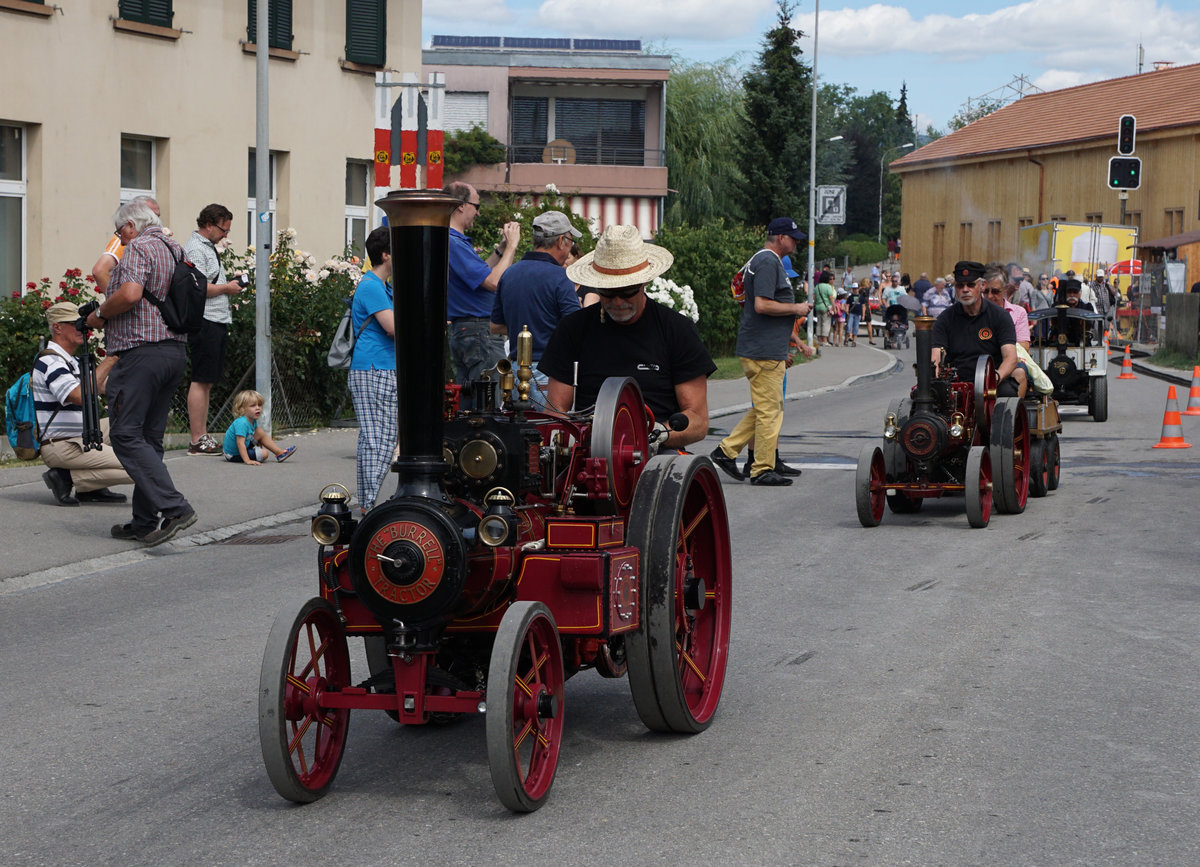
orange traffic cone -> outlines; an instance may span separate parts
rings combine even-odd
[[[1124,379],[1128,380],[1137,379],[1133,372],[1131,361],[1130,350],[1127,344],[1124,349],[1124,354],[1122,362],[1122,371],[1116,379]]]
[[[1177,405],[1175,386],[1171,385],[1168,389],[1168,395],[1164,415],[1162,432],[1160,440],[1153,448],[1191,448],[1190,444],[1186,443],[1183,438],[1180,415]]]
[[[1200,416],[1200,366],[1194,366],[1192,382],[1190,387],[1188,404],[1182,414],[1192,416]]]

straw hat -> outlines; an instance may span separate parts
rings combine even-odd
[[[664,248],[644,242],[638,227],[625,225],[610,225],[605,229],[597,243],[595,250],[586,254],[566,269],[571,281],[580,285],[600,289],[618,288],[646,283],[669,269],[673,262],[673,255]]]

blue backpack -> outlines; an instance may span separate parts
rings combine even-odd
[[[36,423],[36,412],[30,385],[31,373],[24,373],[7,391],[5,397],[5,416],[8,439],[18,459],[23,460],[32,460],[38,457],[40,450],[40,443]]]

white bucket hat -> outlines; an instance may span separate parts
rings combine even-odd
[[[609,225],[598,240],[595,250],[586,254],[566,269],[569,279],[582,286],[601,289],[618,288],[646,283],[670,268],[673,262],[673,254],[659,246],[645,243],[637,226]]]

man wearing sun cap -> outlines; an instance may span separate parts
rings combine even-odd
[[[605,228],[594,249],[566,268],[568,279],[599,294],[600,302],[572,313],[560,320],[541,357],[539,369],[548,376],[547,395],[550,408],[565,411],[592,407],[606,377],[631,377],[639,383],[645,403],[659,422],[666,423],[672,414],[683,412],[689,423],[683,431],[671,431],[660,445],[678,448],[703,439],[708,428],[707,378],[716,368],[692,320],[646,297],[645,285],[670,268],[674,256],[661,246],[645,243],[636,226],[612,225]]]
[[[743,306],[737,341],[736,352],[750,387],[751,407],[729,435],[722,440],[709,456],[714,463],[732,477],[740,481],[744,477],[736,463],[737,455],[753,441],[755,458],[749,472],[752,485],[785,486],[792,484],[778,453],[777,444],[783,418],[783,386],[794,320],[812,310],[809,303],[796,303],[781,258],[795,253],[799,242],[807,237],[791,218],[775,218],[768,224],[766,244],[747,264],[745,282],[747,303]]]
[[[61,506],[75,506],[81,503],[119,503],[127,501],[126,495],[108,490],[109,485],[132,484],[132,480],[122,467],[111,447],[84,451],[83,435],[82,388],[79,364],[74,356],[85,343],[84,334],[74,325],[80,317],[78,306],[61,300],[45,310],[51,338],[46,349],[37,359],[30,378],[31,393],[35,404],[41,459],[49,468],[43,475],[43,480]],[[116,357],[110,355],[95,367],[96,388],[102,393]]]
[[[516,335],[526,326],[532,335],[533,387],[530,394],[531,402],[545,409],[544,393],[548,377],[538,367],[547,342],[559,321],[565,316],[580,309],[580,302],[573,283],[567,276],[563,264],[570,254],[575,239],[582,236],[561,211],[552,210],[541,213],[533,219],[533,249],[503,273],[491,312],[491,331],[495,334],[509,334],[509,356],[515,363],[517,346]]]
[[[985,300],[983,293],[986,269],[981,263],[964,260],[956,263],[953,271],[956,301],[936,318],[932,330],[933,360],[936,372],[943,363],[954,367],[958,381],[973,382],[978,356],[987,354],[992,358],[999,380],[997,395],[1003,397],[1017,397],[1018,386],[1012,375],[1017,366],[1016,333],[1013,320],[1003,307]]]

